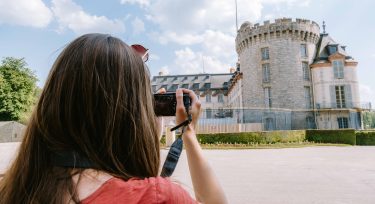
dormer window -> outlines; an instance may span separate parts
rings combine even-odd
[[[329,45],[328,48],[329,55],[331,55],[337,52],[338,51],[337,46],[338,45]]]
[[[195,76],[193,79],[193,81],[198,80],[198,76]]]
[[[193,90],[198,90],[199,88],[199,83],[194,83],[192,87]]]

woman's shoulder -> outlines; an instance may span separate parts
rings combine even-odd
[[[160,177],[149,177],[151,178],[139,179],[131,179],[127,181],[117,178],[112,178],[103,183],[102,186],[89,196],[82,201],[82,203],[196,203],[186,191],[180,186],[172,182],[168,179]]]

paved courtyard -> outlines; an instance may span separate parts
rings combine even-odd
[[[363,147],[355,146],[353,147],[314,147],[279,149],[245,150],[205,150],[204,153],[210,162],[221,182],[231,203],[284,204],[350,204],[375,204],[375,147]],[[172,179],[179,183],[185,188],[192,193],[192,186],[189,175],[186,157],[184,152]],[[9,163],[18,145],[17,143],[0,143],[0,175]],[[162,154],[164,158],[167,152],[163,150]]]

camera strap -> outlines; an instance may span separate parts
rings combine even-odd
[[[189,125],[192,120],[192,116],[189,112],[187,108],[186,110],[188,117],[189,118],[180,124],[172,128],[171,131],[174,131],[181,127],[182,127],[181,134],[181,136],[176,139],[172,144],[169,151],[165,161],[161,172],[161,176],[164,177],[170,177],[173,173],[177,165],[180,156],[183,149],[183,143],[182,136],[187,125]]]

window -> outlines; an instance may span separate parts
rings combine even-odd
[[[173,81],[175,81],[179,78],[177,77],[178,76],[174,77]]]
[[[269,58],[269,48],[267,47],[263,48],[261,48],[262,61],[263,60],[268,60]]]
[[[178,84],[174,84],[170,87],[169,91],[174,92],[177,90],[178,86]]]
[[[198,76],[195,76],[193,79],[193,81],[196,80],[198,80]]]
[[[204,80],[205,80],[209,79],[209,75],[205,76]]]
[[[334,62],[333,60],[334,76],[336,79],[340,79],[344,78],[344,68],[343,61],[339,60],[335,60]]]
[[[212,112],[211,108],[207,108],[206,111],[206,118],[212,118]]]
[[[310,88],[309,86],[305,86],[304,88],[305,92],[304,96],[305,96],[306,109],[311,109],[311,99]]]
[[[155,82],[157,81],[157,78],[155,77],[154,76],[152,81]]]
[[[346,128],[348,128],[348,118],[346,117],[339,117],[337,118],[339,129]]]
[[[224,95],[222,94],[218,94],[218,101],[219,103],[223,103],[224,101]]]
[[[211,87],[211,83],[205,83],[204,86],[205,89],[210,89]]]
[[[193,90],[195,90],[199,89],[199,83],[194,83],[192,87]]]
[[[346,108],[345,99],[344,86],[335,86],[336,98],[337,109],[338,108]]]
[[[208,93],[206,95],[206,102],[211,102],[211,95],[212,94]]]
[[[266,83],[270,82],[270,70],[268,62],[267,64],[263,64],[262,66],[263,72],[263,82]]]
[[[329,55],[331,55],[337,52],[337,45],[328,45],[328,49]]]
[[[303,75],[303,79],[306,81],[310,81],[310,71],[308,65],[308,63],[306,62],[302,62]]]
[[[167,77],[164,77],[162,81],[163,82],[167,81]]]
[[[189,84],[182,84],[181,88],[189,89],[188,88]]]
[[[156,92],[157,85],[152,85],[152,91],[155,92]]]
[[[274,124],[274,119],[272,118],[266,118],[265,121],[265,130],[268,131],[273,130],[275,129]]]
[[[188,78],[189,77],[185,76],[182,81],[182,82],[188,79]]]
[[[272,107],[271,94],[271,88],[269,87],[265,88],[264,87],[264,92],[265,106],[266,108],[270,108]]]
[[[307,57],[308,56],[306,44],[301,44],[300,48],[301,56],[302,57]]]
[[[309,129],[315,129],[315,122],[313,117],[311,116],[307,116],[306,119],[306,128]]]

